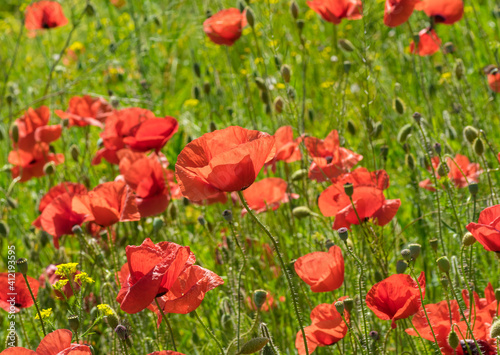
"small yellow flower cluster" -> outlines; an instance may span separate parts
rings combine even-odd
[[[112,310],[108,304],[101,304],[97,305],[98,310],[101,312],[103,316],[109,316],[114,314],[113,310]]]
[[[58,281],[53,285],[53,288],[58,291],[62,291],[60,290],[67,284],[69,280],[67,279],[62,279]]]
[[[78,264],[79,263],[66,263],[68,264],[63,264],[57,265],[56,275],[65,276],[76,273],[77,269],[76,268]]]
[[[52,308],[48,308],[40,311],[40,314],[43,320],[44,320],[50,317],[52,313]],[[40,319],[38,315],[39,314],[36,314],[35,319]]]
[[[77,283],[85,284],[86,283],[93,283],[95,282],[91,277],[90,278],[86,272],[81,272],[81,273],[76,275],[75,278],[74,278]]]

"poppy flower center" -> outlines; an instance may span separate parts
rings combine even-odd
[[[332,156],[328,156],[326,157],[325,157],[327,164],[331,164],[333,160],[333,157]]]
[[[21,308],[22,306],[22,304],[16,303],[13,305],[17,308]]]
[[[435,17],[434,15],[435,21],[435,22],[440,23],[445,22],[445,20],[446,20],[444,16],[440,15],[436,15]]]
[[[467,339],[465,340],[460,340],[460,344],[463,351],[464,355],[479,355],[480,353],[474,341],[475,340]],[[482,340],[478,340],[478,344],[481,344],[481,341]],[[482,347],[481,345],[479,346]]]

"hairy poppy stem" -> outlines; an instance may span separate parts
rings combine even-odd
[[[31,297],[33,301],[38,314],[44,336],[46,336],[47,335],[45,329],[43,320],[38,306],[37,301],[33,294],[31,287],[25,274],[22,274],[27,286],[30,293]]]
[[[175,351],[177,351],[176,344],[175,346],[175,341],[174,337],[173,330],[170,323],[168,318],[165,314],[158,301],[158,298],[155,298],[155,301],[158,308],[162,316],[162,319],[165,319],[165,322],[172,341],[172,345]]]
[[[238,191],[238,195],[244,207],[253,220],[256,222],[267,235],[270,238],[277,255],[281,267],[285,275],[291,295],[294,309],[300,329],[303,338],[305,351],[307,355],[309,355],[307,340],[301,316],[299,311],[299,307],[297,297],[294,289],[293,282],[289,273],[284,263],[283,259],[282,254],[279,248],[278,242],[265,225],[258,219],[254,213],[249,207],[241,191]]]
[[[27,348],[31,348],[30,342],[26,332],[25,326],[22,317],[22,312],[19,312],[19,318],[21,325],[22,332],[26,342],[26,345],[29,347]]]
[[[219,340],[215,337],[214,333],[208,328],[199,315],[196,310],[192,311],[192,312],[195,316],[200,324],[205,330],[208,335],[215,341],[221,352],[221,354],[224,354],[225,352],[223,347]]]

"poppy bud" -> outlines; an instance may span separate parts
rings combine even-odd
[[[442,149],[442,147],[440,143],[435,143],[434,145],[434,149],[437,154],[440,155],[441,155]]]
[[[437,171],[438,175],[442,177],[446,176],[447,174],[448,173],[446,163],[445,165],[442,161],[438,166]]]
[[[382,132],[383,126],[381,122],[375,122],[373,126],[372,134],[374,138],[377,138],[380,134]]]
[[[341,301],[336,301],[334,305],[338,313],[340,313],[342,316],[344,312],[344,303]]]
[[[325,246],[328,251],[331,247],[335,246],[335,244],[332,240],[328,239],[327,239],[325,243]]]
[[[260,310],[261,308],[264,304],[267,298],[268,293],[264,290],[255,290],[253,296],[254,302],[258,309]]]
[[[204,82],[203,85],[203,92],[207,95],[209,95],[211,90],[211,86],[209,82]]]
[[[473,148],[475,152],[478,156],[482,156],[484,153],[485,147],[484,149],[484,144],[483,140],[479,137],[474,141],[473,146]]]
[[[18,143],[19,137],[19,129],[17,125],[15,124],[13,124],[11,128],[11,136],[14,143]]]
[[[206,222],[206,221],[203,215],[200,215],[197,219],[200,225],[205,226]]]
[[[369,334],[370,338],[371,338],[375,341],[379,340],[379,333],[376,331],[373,330],[369,332]]]
[[[4,221],[0,221],[0,236],[5,237],[7,237],[9,234],[9,228],[6,222]]]
[[[199,86],[195,85],[192,90],[192,95],[194,99],[199,100],[201,95],[201,91]]]
[[[347,196],[352,197],[353,193],[353,184],[351,183],[348,183],[344,184],[344,191]]]
[[[305,21],[301,19],[300,19],[296,21],[297,29],[298,27],[299,32],[303,32],[302,31],[305,25]]]
[[[341,228],[337,230],[340,239],[345,242],[348,238],[348,229],[344,227]]]
[[[205,16],[207,19],[211,17],[212,15],[212,11],[208,9],[207,9],[205,13]],[[243,11],[240,7],[240,12],[242,12]]]
[[[449,259],[446,256],[442,256],[436,260],[438,266],[441,271],[447,274],[450,271],[451,267]]]
[[[201,68],[199,63],[195,62],[193,65],[193,70],[195,74],[198,78],[201,78]]]
[[[380,147],[380,152],[383,160],[386,161],[387,161],[388,154],[389,150],[389,147],[387,145],[383,145],[385,146]]]
[[[410,251],[410,255],[412,259],[416,259],[420,254],[421,250],[421,245],[419,244],[413,243],[415,244],[410,244],[409,243],[408,248]]]
[[[354,300],[350,298],[347,298],[343,300],[344,306],[346,311],[350,314],[354,307]]]
[[[159,218],[160,217],[155,217],[153,221],[153,233],[157,233],[164,225],[164,223],[163,219]]]
[[[260,94],[261,101],[265,104],[267,105],[265,106],[269,106],[269,96],[267,91],[261,91]],[[266,108],[267,110],[267,107]]]
[[[5,96],[7,104],[10,105],[11,105],[14,100],[14,96],[12,94],[8,94]]]
[[[406,154],[405,159],[406,164],[411,171],[413,171],[415,168],[415,159],[412,154]]]
[[[452,349],[456,349],[459,346],[460,342],[459,338],[457,334],[454,330],[451,330],[448,336],[448,343]]]
[[[409,249],[403,249],[401,252],[401,254],[404,260],[408,261],[412,259],[411,257],[411,253]]]
[[[247,7],[246,10],[245,14],[246,14],[247,23],[253,28],[255,24],[255,17],[253,12],[251,8],[249,7]]]
[[[449,282],[448,278],[444,275],[440,279],[441,284],[444,289],[447,290],[449,286]]]
[[[277,96],[274,101],[274,110],[278,113],[282,113],[283,109],[284,102],[281,96]]]
[[[121,340],[125,340],[130,336],[130,332],[129,331],[125,325],[120,324],[115,328],[115,332]]]
[[[438,240],[436,239],[432,239],[429,241],[431,248],[435,251],[437,251],[438,247]]]
[[[210,132],[213,132],[217,130],[217,128],[216,124],[212,121],[210,123]]]
[[[356,128],[354,122],[352,120],[348,120],[347,123],[347,129],[349,133],[353,136],[357,135],[356,134]]]
[[[402,115],[404,114],[406,109],[405,104],[403,100],[399,98],[396,98],[394,101],[393,105],[394,109],[398,114]]]
[[[74,225],[71,230],[72,230],[72,234],[73,232],[74,234],[79,236],[83,235],[83,232],[81,227],[79,226],[81,225]]]
[[[287,95],[288,95],[290,99],[294,100],[296,97],[296,92],[293,87],[288,87],[287,90]]]
[[[495,291],[495,298],[497,302],[500,302],[500,288],[497,288]]]
[[[299,181],[303,179],[303,177],[307,176],[308,172],[306,169],[302,169],[295,171],[291,176],[291,180],[294,181]]]
[[[420,113],[416,112],[413,115],[413,117],[416,123],[419,124],[420,124],[422,117],[422,115]]]
[[[281,67],[281,74],[285,83],[289,83],[291,78],[291,69],[289,65],[285,64]]]
[[[473,196],[477,195],[479,189],[478,184],[478,183],[473,182],[468,185],[469,193]]]
[[[232,223],[233,219],[233,215],[231,210],[224,210],[222,214],[223,218],[229,223]]]
[[[70,315],[72,316],[68,316],[68,318],[69,328],[74,332],[76,332],[79,328],[80,324],[78,315]]]
[[[443,47],[446,54],[450,54],[455,52],[456,49],[453,43],[451,42],[446,42]]]
[[[52,175],[55,171],[55,164],[53,162],[49,162],[44,165],[43,170],[46,176],[47,175]]]
[[[307,217],[313,216],[315,215],[308,207],[304,206],[297,206],[299,207],[295,207],[292,211],[292,213],[296,218],[301,219]]]
[[[344,61],[343,66],[345,75],[349,73],[352,66],[352,63],[349,61]]]
[[[91,17],[95,15],[95,8],[93,4],[89,3],[87,3],[87,5],[85,9],[87,16]]]
[[[405,273],[406,270],[408,266],[408,263],[406,261],[402,260],[398,260],[396,264],[396,270],[397,274],[401,274]]]
[[[7,200],[7,202],[10,208],[15,209],[17,209],[18,205],[17,201],[14,199],[10,197],[8,197]]]
[[[292,1],[290,5],[290,11],[293,18],[296,19],[298,18],[299,12],[300,10],[298,4],[297,5],[296,1]]]
[[[463,131],[464,138],[465,138],[471,145],[474,141],[478,136],[478,130],[472,126],[466,126]]]
[[[457,78],[459,80],[462,78],[465,72],[464,64],[462,60],[459,57],[456,62],[455,64],[454,71]]]
[[[338,43],[341,49],[345,50],[347,52],[353,52],[355,48],[354,46],[349,40],[345,39],[339,39]]]
[[[77,146],[73,144],[70,148],[70,152],[71,156],[75,162],[77,162],[79,157],[80,152],[78,146]]]
[[[267,91],[266,85],[264,79],[260,77],[255,77],[254,81],[259,89],[259,90],[263,91]]]
[[[269,339],[265,337],[257,337],[259,338],[254,338],[250,340],[241,346],[240,351],[236,354],[251,354],[256,353],[263,349],[266,346],[269,341]]]
[[[25,258],[18,258],[16,262],[17,268],[22,275],[26,276],[28,269],[28,260]]]
[[[494,339],[497,338],[497,340],[500,340],[500,320],[497,319],[493,324],[491,327],[490,333],[490,337]]]
[[[473,233],[468,232],[463,236],[462,243],[465,246],[469,246],[473,245],[476,241],[476,240],[472,234]]]
[[[281,62],[280,58],[276,55],[275,54],[274,59],[275,65],[278,70],[280,70],[281,66]]]

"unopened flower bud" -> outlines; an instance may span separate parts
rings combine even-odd
[[[339,238],[343,241],[345,242],[348,238],[348,229],[344,227],[338,229]]]
[[[327,239],[325,243],[325,246],[328,251],[331,247],[335,246],[335,244],[332,240],[328,239]]]
[[[419,124],[421,123],[422,115],[420,113],[416,112],[413,115],[413,117],[416,123]]]
[[[406,110],[406,107],[404,102],[401,98],[397,97],[394,101],[394,103],[393,105],[396,112],[401,115],[405,115],[404,114]]]
[[[281,113],[283,110],[284,101],[283,100],[281,96],[277,96],[274,101],[274,109],[277,113]]]
[[[71,230],[72,230],[72,233],[79,236],[82,235],[83,235],[83,233],[82,229],[80,225],[74,225]]]
[[[372,332],[371,330],[369,334],[370,338],[371,338],[375,341],[379,340],[379,333],[376,331],[372,330]]]
[[[248,22],[249,26],[253,28],[255,24],[255,17],[253,12],[251,8],[249,7],[247,7],[246,10],[245,15],[246,13],[247,24]]]
[[[387,161],[387,159],[389,151],[389,147],[386,145],[384,145],[380,147],[380,152],[383,160],[386,161]]]
[[[295,171],[291,176],[291,180],[294,181],[299,181],[303,179],[303,178],[307,176],[308,172],[306,169],[302,169]]]
[[[442,149],[442,145],[439,143],[435,143],[434,146],[434,151],[439,155],[441,155]]]
[[[291,14],[294,19],[297,19],[299,14],[299,9],[300,11],[298,4],[297,5],[296,1],[292,1],[290,5],[290,10]]]
[[[350,314],[354,307],[354,300],[350,298],[347,298],[343,300],[344,306],[346,311]]]
[[[204,82],[203,85],[203,92],[207,95],[209,95],[211,90],[211,86],[209,82]]]
[[[448,173],[447,167],[445,163],[442,162],[438,165],[437,172],[440,177],[443,177],[447,175]]]
[[[500,288],[497,288],[495,291],[495,298],[497,302],[500,302]]]
[[[19,337],[16,331],[8,331],[4,346],[5,349],[7,349],[11,347],[17,347],[19,342]]]
[[[407,140],[408,136],[412,133],[413,126],[411,124],[407,124],[403,126],[398,133],[397,139],[400,144],[404,144]]]
[[[297,206],[299,207],[295,207],[292,211],[292,213],[296,218],[300,219],[311,216],[315,215],[308,207],[304,206]]]
[[[203,215],[200,215],[197,219],[199,223],[201,226],[205,226],[206,222],[206,221]]]
[[[69,327],[73,332],[77,332],[77,331],[79,328],[80,324],[78,315],[71,315],[66,319],[68,319]]]
[[[463,236],[462,243],[465,246],[469,246],[473,245],[476,241],[475,237],[469,232],[468,232]]]
[[[336,301],[334,305],[338,313],[340,313],[342,316],[344,312],[344,303],[341,301]]]
[[[199,63],[195,62],[193,65],[193,70],[195,74],[198,78],[201,78],[201,68]]]
[[[354,190],[353,184],[351,183],[348,183],[344,184],[344,191],[347,196],[352,197]]]
[[[353,44],[347,39],[340,39],[338,42],[339,45],[341,49],[345,50],[347,52],[353,52],[355,48]]]
[[[155,217],[153,221],[153,233],[157,233],[164,225],[164,222],[162,218],[156,217]]]
[[[408,263],[404,260],[398,260],[396,264],[396,270],[397,274],[401,274],[405,273],[408,266]]]
[[[199,100],[201,95],[201,90],[199,86],[198,85],[194,85],[192,91],[192,95],[194,99]]]
[[[413,155],[411,154],[406,154],[405,158],[405,162],[409,169],[412,171],[415,169],[415,159]]]
[[[117,334],[120,339],[125,340],[130,336],[130,333],[128,329],[125,325],[119,324],[115,329],[115,333]]]
[[[265,82],[263,78],[259,77],[255,77],[254,80],[255,83],[259,89],[259,90],[263,91],[267,91],[266,83]]]
[[[490,331],[490,336],[491,338],[500,340],[500,320],[497,319],[492,325]]]
[[[177,204],[175,203],[170,203],[167,210],[168,214],[169,215],[171,220],[176,220],[177,218],[178,213]]]
[[[25,276],[27,276],[26,275],[28,271],[28,260],[25,258],[21,258],[17,259],[16,263],[18,271]]]
[[[476,138],[473,144],[473,148],[475,153],[479,156],[481,156],[485,153],[484,152],[485,149],[483,140],[479,137],[477,138]]]
[[[478,183],[473,182],[468,185],[469,193],[473,196],[477,195],[479,189],[478,184]]]
[[[305,21],[301,19],[300,19],[296,21],[297,29],[298,27],[299,32],[303,32],[302,31],[305,25]]]
[[[14,143],[18,143],[19,137],[19,128],[15,123],[11,128],[11,134],[12,140]]]
[[[0,221],[0,236],[3,237],[7,237],[9,234],[9,228],[6,222],[4,221]]]
[[[451,330],[448,336],[448,343],[452,349],[456,349],[459,346],[460,342],[458,335],[454,330]]]
[[[478,136],[478,130],[472,126],[466,126],[463,131],[463,136],[471,145],[474,141]]]
[[[347,123],[347,129],[349,133],[353,136],[357,135],[356,134],[356,127],[353,121],[352,120],[348,120]]]
[[[55,171],[55,164],[53,162],[49,162],[44,165],[43,170],[46,176],[47,175],[52,175]]]
[[[281,74],[283,79],[285,83],[289,83],[291,78],[291,69],[289,65],[285,64],[281,66]]]
[[[349,61],[344,61],[343,66],[345,75],[349,73],[352,66],[352,63]]]
[[[90,17],[94,16],[96,11],[95,12],[95,8],[93,4],[89,3],[87,3],[87,5],[85,9],[86,14]]]
[[[229,223],[232,223],[233,219],[233,214],[231,210],[224,210],[222,214],[223,218]]]
[[[70,152],[72,159],[76,162],[77,162],[79,157],[80,151],[78,147],[79,146],[73,145],[70,148]]]
[[[448,258],[446,256],[442,256],[436,260],[438,266],[441,271],[447,274],[448,274],[451,268],[450,262]]]
[[[268,292],[264,290],[256,290],[255,292],[254,290],[253,299],[255,304],[258,309],[260,310],[262,306],[263,306],[267,298]]]

